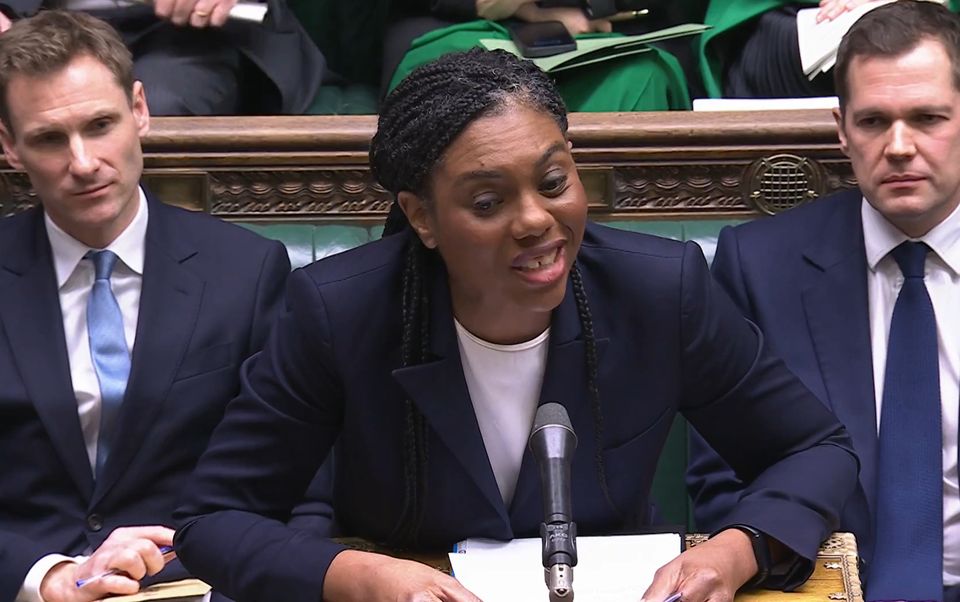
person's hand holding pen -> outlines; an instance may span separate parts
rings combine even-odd
[[[172,557],[172,553],[162,553],[168,548],[172,548],[174,530],[161,526],[119,528],[114,530],[89,558],[81,563],[64,562],[52,568],[43,579],[40,589],[41,596],[45,602],[89,602],[113,595],[136,593],[140,588],[139,581],[145,577],[159,572]]]

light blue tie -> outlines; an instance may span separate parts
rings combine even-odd
[[[867,600],[942,600],[943,517],[941,405],[937,329],[934,309],[924,282],[924,266],[928,248],[924,243],[905,242],[891,252],[905,278],[893,311],[889,335],[880,425],[876,530],[876,549],[872,565],[868,569]]]
[[[87,321],[91,356],[98,379],[101,393],[101,414],[96,463],[96,475],[100,475],[110,450],[110,441],[115,419],[123,399],[130,370],[130,357],[124,334],[123,318],[117,301],[111,289],[110,277],[118,257],[111,251],[90,252],[84,257],[93,261],[95,268],[95,278],[87,306]]]

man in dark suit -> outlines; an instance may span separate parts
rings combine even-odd
[[[172,544],[171,516],[176,500],[230,398],[238,391],[239,363],[259,349],[280,304],[289,263],[283,246],[205,215],[186,212],[151,199],[139,185],[142,169],[140,138],[148,132],[149,115],[141,82],[133,82],[130,53],[109,25],[79,12],[49,11],[17,23],[0,37],[0,114],[4,152],[11,166],[27,171],[41,206],[0,221],[0,498],[0,600],[86,601],[137,590],[139,578],[159,572],[166,562],[160,546]],[[77,579],[94,577],[110,569],[123,572],[78,588]],[[164,569],[164,579],[187,576],[175,560]]]
[[[326,67],[324,59],[284,0],[261,0],[267,5],[268,13],[264,24],[228,18],[228,13],[238,0],[149,0],[149,4],[116,0],[0,0],[0,32],[6,31],[12,20],[33,15],[43,8],[59,8],[84,11],[107,21],[116,28],[134,57],[134,75],[148,89],[151,112],[155,115],[226,115],[242,113],[277,114],[302,114],[309,108],[320,86]]]
[[[722,231],[712,271],[747,316],[761,327],[773,349],[849,430],[861,461],[859,489],[846,503],[841,528],[857,534],[870,599],[957,599],[960,580],[960,498],[957,487],[957,447],[960,343],[957,338],[960,297],[960,97],[960,20],[938,4],[905,0],[871,11],[852,27],[841,45],[835,74],[841,109],[835,111],[842,151],[850,158],[860,188],[827,197],[770,219],[762,220]],[[688,477],[699,529],[709,530],[719,523],[743,492],[740,480],[699,437],[694,436]],[[928,319],[905,320],[921,304]],[[920,249],[915,268],[904,255],[911,249]],[[916,431],[913,422],[930,419],[930,430]],[[928,332],[927,347],[914,336]]]

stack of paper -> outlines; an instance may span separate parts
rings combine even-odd
[[[616,58],[650,51],[650,43],[701,33],[710,27],[699,24],[684,24],[645,34],[628,36],[592,37],[576,39],[578,49],[546,57],[530,59],[544,72],[557,72]],[[488,50],[500,49],[522,57],[522,53],[512,41],[499,39],[483,39],[479,42]]]
[[[574,577],[573,588],[577,602],[623,602],[627,600],[638,600],[651,583],[656,570],[674,558],[682,551],[683,541],[679,533],[659,533],[655,534],[577,538],[578,564],[573,570]],[[454,575],[465,587],[486,602],[529,602],[548,599],[541,557],[541,539],[520,539],[507,542],[473,539],[460,542],[449,556]]]

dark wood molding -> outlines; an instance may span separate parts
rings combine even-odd
[[[735,217],[774,212],[837,189],[855,185],[848,161],[840,152],[833,116],[826,110],[701,113],[690,112],[582,113],[570,115],[570,136],[595,217],[634,219]],[[371,180],[366,153],[376,126],[376,116],[282,116],[264,117],[154,118],[150,134],[144,140],[145,181],[162,199],[231,219],[247,221],[382,221],[392,196]],[[0,214],[14,213],[34,203],[27,178],[0,162]]]

